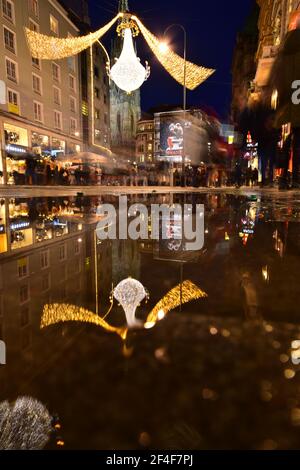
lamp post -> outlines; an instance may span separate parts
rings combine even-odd
[[[170,25],[165,29],[164,34],[165,38],[167,33],[172,27],[179,27],[183,31],[184,39],[184,69],[183,92],[183,111],[184,115],[183,138],[183,145],[182,166],[182,186],[186,187],[185,164],[185,152],[186,148],[185,143],[185,131],[186,125],[187,91],[186,81],[187,71],[187,33],[186,29],[183,25],[178,23],[175,23]]]

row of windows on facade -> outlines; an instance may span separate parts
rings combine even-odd
[[[6,74],[7,78],[17,84],[19,83],[19,76],[18,63],[12,59],[8,57],[5,58],[6,66]],[[52,77],[55,82],[61,83],[61,67],[53,61],[52,66]],[[35,78],[34,86],[33,90],[38,93],[42,95],[42,78],[34,72],[33,75]],[[69,88],[72,93],[77,94],[76,84],[77,85],[75,76],[69,73]],[[60,91],[58,87],[55,88]]]
[[[145,151],[145,146],[143,145],[138,145],[138,152],[140,153],[144,153]],[[153,149],[153,145],[149,143],[147,147],[147,149],[150,153]]]
[[[2,12],[5,19],[9,21],[13,24],[15,24],[15,4],[13,0],[2,0]],[[29,6],[29,14],[33,16],[37,21],[39,18],[39,5],[38,0],[28,0]],[[54,15],[50,14],[49,17],[49,22],[50,32],[55,35],[59,35],[59,21]]]
[[[18,274],[19,280],[29,276],[29,257],[19,259],[17,262],[18,270]],[[50,267],[50,254],[48,250],[41,252],[40,257],[40,265],[41,269],[44,269]],[[58,252],[58,261],[65,261],[67,258],[66,245],[60,245]],[[76,240],[74,243],[74,252],[77,256],[80,252],[80,242]]]

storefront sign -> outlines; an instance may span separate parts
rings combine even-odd
[[[21,222],[16,222],[11,224],[10,226],[11,230],[20,230],[26,228],[28,228],[30,226],[30,222],[23,221]]]
[[[19,155],[20,154],[27,154],[28,152],[28,148],[18,145],[7,144],[5,148],[7,153],[14,155],[15,154]]]

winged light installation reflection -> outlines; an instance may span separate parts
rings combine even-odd
[[[215,70],[197,65],[185,60],[171,50],[166,53],[162,52],[159,39],[146,28],[137,16],[133,16],[129,13],[120,13],[107,24],[95,32],[85,36],[68,38],[58,38],[41,34],[25,28],[25,32],[31,55],[35,58],[47,60],[54,60],[61,59],[72,56],[91,46],[103,36],[118,20],[122,19],[119,24],[117,30],[119,35],[124,34],[124,45],[122,53],[119,59],[110,72],[108,64],[108,72],[117,85],[126,91],[130,90],[132,91],[143,84],[148,77],[150,72],[149,66],[143,67],[136,55],[132,42],[132,37],[141,32],[148,45],[161,64],[174,79],[182,85],[184,85],[184,69],[186,63],[186,85],[188,89],[193,90],[206,80],[210,76],[215,72]],[[133,67],[129,69],[130,62]],[[126,77],[126,71],[129,71]]]
[[[127,322],[127,325],[122,328],[115,327],[111,325],[98,315],[83,308],[74,305],[64,304],[49,304],[44,306],[41,322],[41,329],[63,322],[83,322],[93,324],[100,327],[106,331],[117,334],[124,340],[126,339],[129,329],[138,327],[148,329],[152,328],[170,312],[182,304],[198,299],[207,297],[207,294],[190,281],[186,280],[168,292],[156,305],[152,311],[148,315],[145,323],[136,319],[135,312],[141,301],[147,297],[147,292],[140,282],[129,278],[120,283],[113,291],[113,295],[120,303],[124,310]],[[126,288],[128,288],[128,294],[126,294]]]

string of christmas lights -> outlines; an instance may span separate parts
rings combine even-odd
[[[180,284],[168,292],[156,305],[150,313],[147,318],[146,325],[156,324],[156,323],[164,318],[167,314],[167,313],[181,305],[200,298],[206,298],[207,294],[190,281],[186,280],[180,286]]]
[[[183,58],[170,49],[162,51],[160,40],[147,29],[139,19],[138,17],[132,15],[132,19],[135,20],[140,30],[148,45],[160,63],[176,81],[182,85],[184,85],[184,76],[185,62]],[[199,66],[189,61],[186,61],[186,85],[188,89],[193,90],[196,88],[213,74],[216,70]]]
[[[66,58],[77,54],[91,46],[105,34],[116,22],[123,14],[120,13],[112,19],[109,23],[95,32],[81,37],[60,38],[49,36],[33,31],[25,26],[25,34],[30,51],[33,58],[48,60],[56,60]]]

